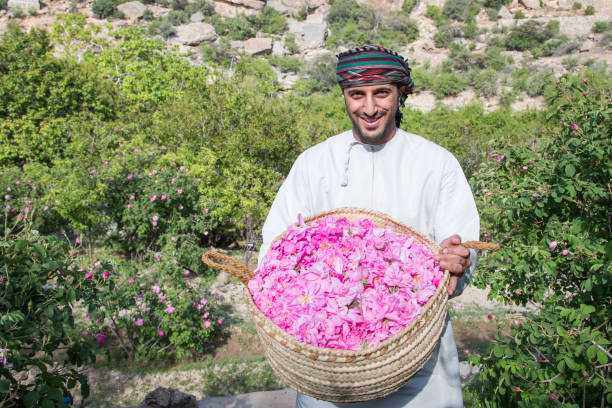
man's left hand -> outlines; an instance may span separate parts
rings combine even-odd
[[[455,234],[443,240],[440,245],[442,249],[442,254],[434,254],[435,261],[439,263],[441,269],[450,271],[450,279],[448,287],[448,295],[451,296],[455,290],[459,279],[471,265],[472,263],[470,259],[470,250],[460,245],[461,241],[460,236]]]

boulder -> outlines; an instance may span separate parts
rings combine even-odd
[[[327,4],[327,0],[307,0],[307,4],[308,8],[312,10],[315,9],[319,8],[319,7],[324,5]]]
[[[158,388],[148,394],[141,406],[143,408],[197,408],[197,402],[195,396],[181,392],[175,389],[158,387]]]
[[[230,43],[230,47],[233,49],[240,51],[244,51],[245,46],[244,41],[238,40],[231,40]]]
[[[590,39],[588,39],[582,43],[579,49],[579,52],[590,52],[592,49],[596,47],[596,43]]]
[[[286,51],[281,41],[274,41],[273,43],[272,50],[272,54],[278,56],[284,56],[286,53]]]
[[[401,10],[404,0],[357,0],[358,3],[365,4],[370,6],[376,10],[395,11]]]
[[[267,54],[271,52],[272,48],[272,38],[252,38],[247,40],[246,40],[244,44],[245,48],[245,52],[250,55],[254,55]]]
[[[265,4],[265,0],[223,0],[219,1],[215,1],[215,5],[220,2],[224,3],[228,3],[236,6],[254,9],[259,10],[263,8]]]
[[[325,24],[325,17],[323,14],[319,13],[314,13],[316,14],[309,14],[306,19],[306,23],[321,24]]]
[[[19,8],[26,13],[30,10],[34,10],[39,11],[41,7],[40,6],[40,0],[8,0],[7,6],[8,10],[13,10]]]
[[[301,36],[303,33],[303,24],[305,23],[296,20],[292,18],[288,18],[287,20],[288,32],[295,35],[297,37]]]
[[[308,8],[307,0],[268,0],[266,5],[274,9],[280,13],[286,15],[290,15],[298,12],[304,8]]]
[[[501,19],[512,19],[513,17],[512,13],[506,7],[502,5],[499,10],[497,16]]]
[[[202,22],[197,23],[190,23],[176,27],[176,34],[178,41],[182,44],[192,46],[198,45],[204,41],[211,42],[217,40],[217,35],[212,25]]]
[[[204,21],[204,16],[202,12],[200,11],[198,11],[190,16],[190,21],[195,23],[196,22],[198,23]]]
[[[258,9],[240,6],[223,2],[215,2],[214,7],[215,13],[222,17],[226,18],[230,18],[235,17],[240,14],[247,15],[254,15],[258,13]]]
[[[142,3],[138,1],[131,1],[118,5],[117,8],[118,10],[123,13],[126,18],[131,21],[135,21],[143,17],[143,15],[147,7]]]
[[[539,9],[540,7],[540,0],[519,0],[520,5],[521,4],[528,9]]]
[[[327,32],[327,25],[318,23],[307,23],[303,25],[303,42],[305,48],[322,48],[325,44],[325,40]]]

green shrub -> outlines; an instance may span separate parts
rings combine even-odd
[[[236,51],[231,48],[229,42],[226,38],[222,37],[218,44],[214,43],[208,44],[202,44],[200,50],[201,48],[202,59],[207,62],[212,62],[220,66],[225,68],[229,68],[233,59],[237,58],[238,54]]]
[[[497,95],[499,87],[498,86],[498,75],[497,71],[490,69],[482,71],[472,70],[470,73],[470,85],[474,87],[478,94],[487,98]]]
[[[84,337],[97,344],[96,352],[107,356],[109,360],[115,359],[132,362],[146,360],[160,361],[202,356],[209,351],[209,342],[223,331],[223,316],[211,301],[198,292],[198,286],[192,283],[193,273],[174,264],[171,252],[157,252],[153,262],[142,264],[137,268],[127,262],[107,261],[96,261],[87,268],[81,268],[81,273],[89,283],[99,289],[87,301],[87,322],[82,325]]]
[[[160,35],[162,38],[167,39],[175,34],[176,30],[173,25],[169,22],[167,17],[165,16],[154,20],[148,25],[147,30],[149,34],[153,36],[156,35]]]
[[[487,67],[489,67],[497,71],[501,71],[514,61],[511,56],[506,56],[502,54],[503,49],[498,47],[488,47],[485,52],[485,59]]]
[[[299,46],[296,44],[295,39],[295,35],[291,33],[285,35],[284,41],[284,45],[287,50],[290,54],[295,54],[299,52]]]
[[[610,29],[610,23],[608,22],[599,21],[594,23],[592,30],[595,33],[602,33],[609,29]]]
[[[464,38],[475,39],[479,32],[478,26],[472,21],[469,21],[464,27],[463,32],[463,36]]]
[[[592,15],[596,15],[595,14],[596,11],[594,6],[593,5],[589,5],[585,8],[585,12],[584,14],[588,16]]]
[[[525,86],[527,94],[531,97],[541,96],[544,95],[546,89],[552,87],[555,83],[554,76],[552,72],[541,72],[534,75],[532,74],[527,77]]]
[[[147,7],[143,13],[143,20],[148,21],[152,21],[154,17],[153,14],[153,12],[148,8]]]
[[[511,83],[512,85],[513,91],[518,92],[525,92],[527,89],[527,79],[531,76],[531,72],[528,68],[522,67],[524,68],[516,68],[512,71],[511,75],[512,79]]]
[[[267,58],[271,65],[277,67],[280,71],[284,73],[289,72],[297,73],[303,64],[303,60],[297,57],[283,56],[271,55]]]
[[[34,29],[25,35],[19,26],[9,24],[9,29],[0,39],[0,117],[4,118],[0,122],[0,164],[5,165],[23,165],[29,162],[38,162],[51,163],[55,158],[63,157],[74,128],[80,117],[96,118],[103,121],[115,118],[117,105],[116,92],[111,82],[104,79],[91,67],[83,64],[79,65],[74,60],[58,58],[52,55],[52,48],[48,34],[44,31]]]
[[[579,59],[576,57],[567,57],[562,60],[562,64],[567,71],[573,71],[577,68],[579,63]]]
[[[309,7],[305,6],[303,7],[295,13],[293,15],[294,18],[299,21],[305,21],[308,15],[308,8]]]
[[[190,14],[182,10],[171,10],[164,18],[167,22],[173,26],[177,26],[185,24],[189,22],[190,20]]]
[[[335,67],[337,60],[332,54],[324,54],[303,66],[301,73],[307,79],[295,87],[303,94],[306,95],[316,92],[327,92],[337,86],[337,82],[335,74]]]
[[[464,77],[454,72],[448,73],[441,73],[432,78],[429,87],[436,97],[440,99],[449,96],[454,96],[465,89],[467,84]]]
[[[11,14],[13,18],[20,19],[25,17],[25,13],[21,7],[16,7],[12,10]]]
[[[527,17],[522,10],[518,10],[514,13],[513,18],[516,20],[522,19],[526,19]]]
[[[7,10],[8,6],[8,0],[0,0],[0,10]]]
[[[437,6],[428,5],[426,11],[425,16],[433,20],[437,28],[441,28],[439,27],[450,24],[450,21]]]
[[[89,391],[86,376],[80,373],[81,366],[95,362],[91,344],[76,333],[73,310],[77,303],[93,292],[93,288],[84,281],[82,273],[72,266],[68,245],[54,236],[42,236],[31,230],[27,212],[24,218],[4,229],[0,242],[0,346],[0,400],[2,406],[66,407],[65,400],[72,401],[75,385],[82,397],[88,397]]]
[[[500,326],[498,334],[482,357],[472,356],[471,361],[481,367],[478,388],[487,406],[507,407],[522,406],[606,406],[612,404],[611,381],[605,370],[609,363],[610,331],[611,264],[609,237],[609,183],[612,163],[607,158],[611,156],[609,108],[610,81],[608,77],[597,83],[593,73],[562,78],[550,96],[550,120],[539,135],[526,134],[522,144],[501,139],[491,145],[491,159],[483,164],[471,181],[475,194],[482,197],[478,201],[483,227],[491,231],[491,239],[501,244],[501,250],[483,257],[476,280],[479,287],[490,287],[492,295],[509,303],[524,304],[530,302],[541,306],[509,326]]]
[[[281,34],[287,30],[287,25],[286,18],[273,8],[268,6],[264,6],[258,15],[248,16],[247,18],[255,28],[255,30],[260,30],[265,33],[274,34]]]
[[[224,36],[231,40],[245,40],[254,37],[256,32],[255,28],[249,19],[242,15],[235,17],[223,19],[214,14],[211,18],[211,23],[214,27],[216,32],[219,36]]]
[[[503,90],[500,94],[499,99],[499,103],[501,107],[505,109],[509,109],[516,99],[516,94],[513,90],[509,91]]]
[[[526,51],[538,48],[541,44],[557,35],[559,30],[557,21],[552,21],[543,26],[539,22],[533,21],[528,21],[522,24],[512,27],[505,41],[505,45],[508,50]]]
[[[410,14],[416,5],[418,1],[419,0],[405,0],[402,5],[402,11],[407,14]]]
[[[455,55],[451,54],[450,58],[452,59],[453,69],[459,71],[466,71],[477,68],[480,69],[486,68],[488,63],[486,55],[481,54],[471,53],[465,50],[462,50]]]
[[[573,11],[574,10],[578,10],[582,8],[582,4],[578,2],[574,2],[572,6]]]
[[[445,16],[451,19],[458,21],[465,21],[468,8],[471,0],[446,0],[443,7],[442,11]]]
[[[99,19],[104,19],[110,17],[115,13],[116,7],[112,0],[93,0],[92,5],[92,12],[95,17]]]

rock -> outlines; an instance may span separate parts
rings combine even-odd
[[[504,6],[502,5],[499,10],[497,16],[501,19],[512,19],[513,17],[512,13]]]
[[[244,46],[244,41],[238,40],[231,40],[230,43],[230,47],[233,49],[240,51],[244,51],[245,45]]]
[[[138,1],[131,1],[129,2],[123,3],[117,6],[117,9],[122,12],[127,19],[131,21],[135,21],[143,17],[143,15],[147,7],[142,3]]]
[[[303,24],[305,23],[296,20],[292,18],[288,18],[287,21],[288,31],[293,34],[297,37],[302,35],[303,33]]]
[[[320,48],[324,47],[325,43],[325,39],[327,32],[327,28],[326,24],[312,23],[308,23],[303,26],[304,37],[303,40],[305,48]]]
[[[306,19],[306,23],[321,24],[325,24],[325,17],[323,14],[319,13],[314,13],[316,14],[309,14]]]
[[[245,52],[250,55],[254,55],[265,54],[270,53],[272,49],[272,38],[252,38],[245,41]]]
[[[277,11],[282,14],[289,15],[299,12],[302,8],[308,8],[307,0],[268,0],[266,4],[269,7],[271,7]]]
[[[192,22],[199,22],[197,23],[204,21],[204,16],[202,12],[201,11],[197,11],[197,12],[191,15],[190,20]]]
[[[315,9],[319,8],[319,7],[324,5],[328,3],[327,2],[326,0],[307,0],[308,8],[312,10]]]
[[[536,18],[515,20],[500,20],[499,23],[502,26],[512,26],[516,24],[519,25],[526,23],[528,21],[534,21],[544,25],[551,21],[555,20],[559,22],[559,30],[561,34],[564,34],[570,37],[583,36],[589,35],[595,22],[600,21],[607,21],[609,17],[601,15],[599,16],[580,16],[558,17],[555,18],[551,17]]]
[[[521,4],[528,9],[539,9],[540,7],[540,0],[519,0],[520,5]]]
[[[7,6],[8,10],[13,10],[19,8],[26,13],[33,9],[34,10],[39,11],[41,9],[39,0],[8,0]]]
[[[197,404],[195,396],[183,393],[175,389],[159,387],[147,395],[141,407],[145,408],[197,408]]]
[[[278,56],[284,56],[286,53],[286,51],[282,42],[280,41],[274,41],[273,44],[272,50],[272,54]]]
[[[376,10],[395,11],[401,10],[404,0],[357,0],[358,3],[365,4],[370,6]]]
[[[176,36],[181,44],[193,46],[198,45],[204,41],[211,42],[217,39],[217,35],[212,25],[202,22],[197,23],[190,23],[176,27]]]
[[[247,7],[240,6],[223,2],[215,2],[214,7],[215,13],[222,17],[226,18],[230,18],[235,17],[240,14],[247,15],[254,15],[258,13],[258,9]]]
[[[587,40],[583,42],[579,49],[579,52],[590,52],[595,46],[596,48],[596,43],[590,39],[587,39]]]

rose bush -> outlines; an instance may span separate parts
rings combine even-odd
[[[602,406],[612,403],[612,382],[610,375],[611,316],[609,311],[612,298],[610,183],[612,176],[612,150],[610,121],[612,116],[611,85],[609,78],[598,78],[592,74],[584,77],[569,76],[558,79],[556,89],[549,101],[551,107],[549,127],[542,129],[541,135],[524,144],[510,145],[503,139],[493,144],[490,160],[477,172],[472,181],[478,200],[487,236],[501,243],[501,251],[484,256],[476,282],[481,286],[490,285],[492,296],[518,304],[535,303],[539,308],[523,322],[510,328],[509,335],[498,335],[491,345],[489,356],[471,356],[473,363],[481,364],[481,392],[490,407],[543,406],[556,403],[571,407]]]

